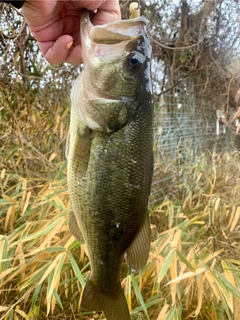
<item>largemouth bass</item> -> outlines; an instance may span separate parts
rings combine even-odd
[[[83,53],[83,59],[85,67],[74,84],[71,94],[71,112],[68,163],[68,182],[72,208],[69,219],[69,226],[72,233],[81,243],[85,243],[90,261],[91,273],[82,295],[82,308],[95,311],[103,311],[108,320],[129,320],[130,316],[125,297],[121,286],[120,277],[122,262],[125,257],[131,271],[139,270],[145,265],[148,258],[150,245],[150,230],[148,210],[148,204],[153,166],[153,155],[152,151],[153,139],[152,126],[153,114],[152,87],[150,73],[151,45],[146,33],[146,22],[144,18],[138,18],[114,22],[100,26],[93,26],[90,20],[89,13],[84,11],[81,17],[81,34]]]

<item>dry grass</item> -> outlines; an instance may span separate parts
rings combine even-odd
[[[187,319],[191,316],[195,319],[236,319],[239,314],[240,292],[240,249],[239,245],[240,213],[240,201],[239,179],[240,167],[236,158],[223,163],[216,157],[212,157],[211,165],[208,165],[205,158],[201,158],[193,167],[183,168],[185,180],[179,187],[180,192],[171,201],[167,198],[151,212],[152,232],[152,245],[148,263],[138,275],[131,275],[124,265],[122,283],[133,319],[165,320],[170,319]],[[56,174],[53,180],[24,178],[2,170],[1,179],[3,188],[0,203],[0,319],[80,319],[103,319],[101,315],[80,312],[80,297],[82,289],[89,274],[89,265],[84,253],[84,249],[70,233],[67,223],[70,204],[66,179],[66,162],[56,167]]]

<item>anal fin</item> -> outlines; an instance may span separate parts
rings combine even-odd
[[[149,216],[147,212],[146,217],[144,223],[133,241],[126,251],[125,258],[132,273],[133,273],[142,269],[145,265],[147,261],[149,256],[150,244],[150,237],[151,233],[150,229]]]

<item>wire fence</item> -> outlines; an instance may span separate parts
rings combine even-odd
[[[163,201],[166,196],[170,197],[174,193],[175,187],[183,182],[185,178],[182,174],[182,168],[195,163],[202,154],[210,154],[214,152],[220,152],[225,149],[233,148],[232,135],[232,130],[227,128],[220,122],[220,130],[218,135],[216,131],[217,117],[213,106],[205,106],[205,113],[200,110],[196,97],[194,81],[190,77],[179,84],[171,88],[165,87],[165,93],[159,96],[159,100],[156,104],[155,109],[154,132],[154,154],[155,164],[150,201],[150,205],[154,207]]]

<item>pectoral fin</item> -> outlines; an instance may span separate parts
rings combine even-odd
[[[73,174],[78,173],[85,174],[87,169],[90,155],[90,129],[81,121],[73,108],[72,107],[71,113],[71,117],[69,135],[68,141],[69,146],[68,151],[69,171],[69,175],[73,170]]]
[[[141,270],[145,265],[149,256],[150,244],[150,231],[149,216],[147,213],[145,221],[137,235],[129,247],[126,252],[125,258],[131,271],[131,272],[135,272]]]

